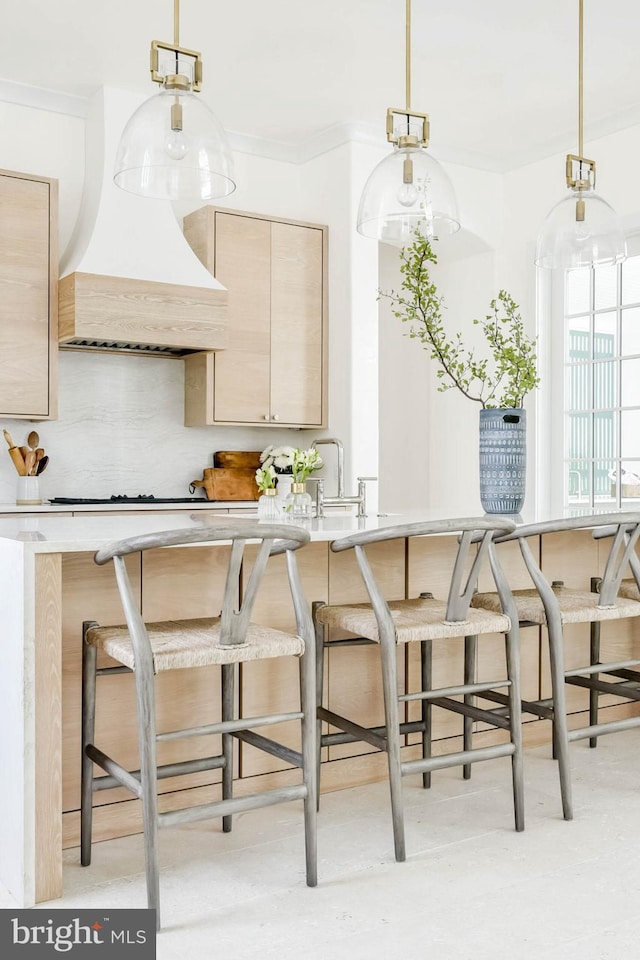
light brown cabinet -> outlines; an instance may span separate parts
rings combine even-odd
[[[222,351],[192,354],[185,359],[185,422],[188,427],[219,423],[322,427],[327,423],[327,227],[221,209],[206,206],[185,217],[184,234],[200,260],[228,290],[228,348]]]
[[[57,180],[6,171],[0,171],[0,416],[29,419],[51,419],[57,417],[57,295],[58,273],[57,242]]]

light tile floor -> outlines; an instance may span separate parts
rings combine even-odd
[[[319,826],[319,887],[305,887],[300,804],[292,804],[237,816],[232,834],[223,836],[217,824],[198,823],[161,832],[163,931],[158,935],[157,960],[224,958],[228,960],[423,960],[619,960],[640,955],[640,731],[601,738],[597,751],[581,743],[571,746],[576,815],[572,823],[561,820],[556,768],[546,747],[526,750],[526,830],[518,835],[513,829],[508,759],[474,765],[472,780],[463,782],[460,769],[434,773],[432,790],[423,792],[416,777],[405,780],[408,861],[394,863],[386,782],[324,795]],[[65,853],[65,897],[50,906],[99,909],[146,905],[140,836],[95,845],[92,867],[80,868],[77,849]],[[0,892],[0,907],[12,906],[11,897]]]

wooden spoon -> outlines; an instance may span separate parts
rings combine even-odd
[[[31,431],[27,438],[27,442],[29,446],[34,450],[39,446],[39,434],[35,431]]]
[[[34,470],[36,462],[36,454],[34,449],[30,449],[24,459],[25,461],[26,475],[30,476],[34,475]]]
[[[36,476],[39,476],[46,468],[48,464],[49,460],[48,455],[44,455],[38,462],[36,468]]]

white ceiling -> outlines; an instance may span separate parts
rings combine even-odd
[[[202,95],[228,131],[296,146],[338,124],[355,124],[383,139],[386,107],[404,107],[405,0],[188,0],[181,0],[181,44],[204,53],[204,83]],[[507,170],[551,154],[577,150],[578,0],[412,0],[412,107],[430,113],[433,152],[436,156],[495,170]],[[102,83],[151,94],[157,89],[148,78],[148,53],[151,40],[173,41],[173,0],[6,0],[0,39],[0,79],[86,98]],[[636,49],[640,30],[639,0],[585,0],[585,139],[640,122],[640,60]]]

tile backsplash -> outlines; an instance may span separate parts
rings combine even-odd
[[[59,418],[55,421],[2,420],[1,426],[8,429],[17,445],[25,444],[28,433],[35,428],[50,460],[40,479],[41,497],[106,497],[119,493],[176,497],[189,496],[189,482],[202,477],[203,468],[211,465],[215,450],[259,450],[271,443],[298,445],[310,443],[314,433],[271,428],[219,426],[186,429],[183,424],[184,362],[178,359],[61,350],[59,358]],[[4,454],[0,456],[0,503],[15,503],[17,475],[3,440]]]

